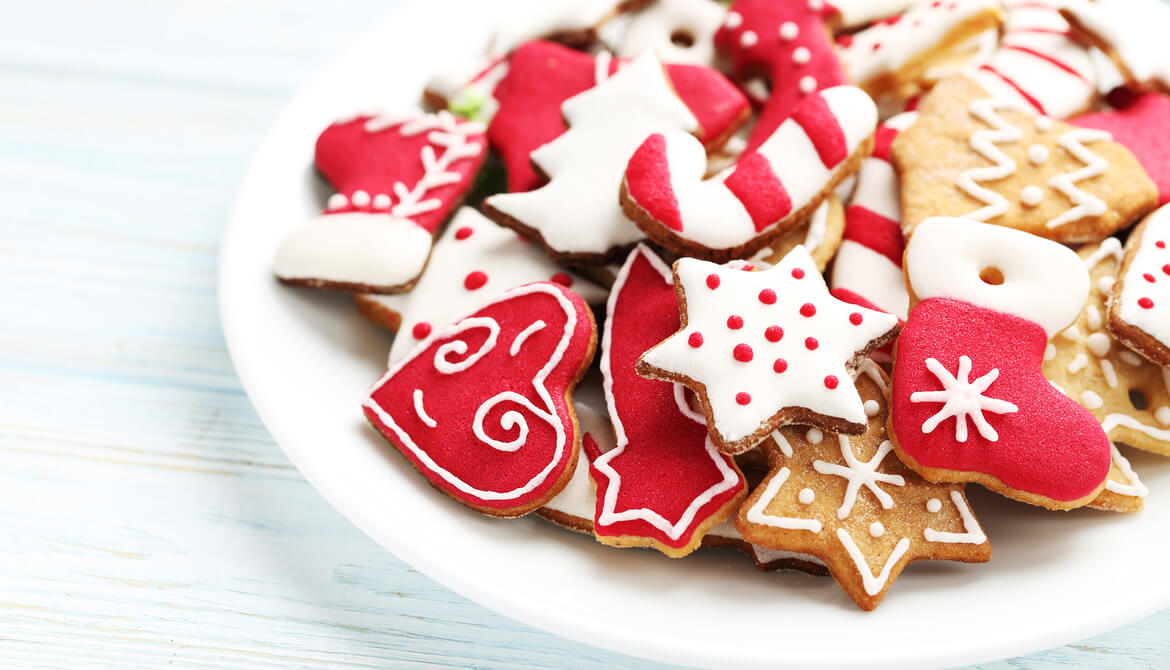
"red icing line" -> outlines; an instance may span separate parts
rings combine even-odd
[[[902,267],[905,244],[900,225],[860,205],[852,205],[847,209],[844,239],[856,242],[884,256],[898,267]]]
[[[646,139],[633,155],[627,167],[626,178],[628,193],[632,200],[655,220],[672,230],[683,231],[683,224],[678,201],[672,186],[666,149],[666,138],[660,134],[655,134]]]
[[[808,98],[794,110],[792,118],[804,131],[812,143],[823,165],[830,170],[848,158],[848,149],[844,133],[823,96],[815,95]]]
[[[773,170],[770,161],[756,152],[743,157],[725,181],[726,186],[742,203],[752,220],[756,231],[760,232],[782,220],[791,212],[792,204],[789,194]]]
[[[1042,374],[1041,367],[1048,337],[1042,328],[1031,321],[946,298],[930,298],[916,306],[900,336],[893,377],[892,426],[902,449],[921,465],[932,468],[993,475],[1010,488],[1061,501],[1077,500],[1089,496],[1106,478],[1111,466],[1110,442],[1090,412],[1055,389]],[[955,418],[945,419],[931,434],[923,434],[922,425],[943,407],[939,402],[910,402],[913,392],[941,390],[941,382],[926,367],[926,358],[934,358],[954,376],[964,354],[972,360],[971,382],[997,368],[1000,374],[983,395],[1016,404],[1018,413],[985,413],[985,417],[999,435],[995,443],[983,438],[969,419],[966,443],[955,440]]]
[[[980,69],[988,72],[998,77],[1017,92],[1024,99],[1038,111],[1042,114],[1047,114],[1043,106],[1035,97],[1030,94],[1011,78],[989,64],[981,65]]]
[[[678,301],[667,267],[641,246],[630,256],[610,299],[610,331],[603,345],[603,370],[610,385],[615,424],[619,422],[628,441],[623,450],[609,459],[607,464],[620,475],[620,483],[594,463],[590,473],[598,488],[594,530],[600,537],[649,537],[669,547],[681,548],[693,543],[697,528],[747,489],[731,457],[707,449],[707,426],[683,414],[677,403],[673,383],[643,379],[633,369],[640,355],[674,333],[680,325]],[[724,481],[716,459],[739,474],[737,483],[700,506],[689,525],[675,539],[642,518],[601,523],[606,496],[615,496],[615,512],[648,508],[675,525],[699,497]]]
[[[1073,68],[1066,63],[1048,54],[1022,45],[1004,44],[1002,48],[1008,49],[1027,54],[1039,59],[1043,60],[1068,73],[1089,84],[1084,75]]]
[[[879,125],[875,134],[875,144],[872,156],[889,163],[891,155],[891,145],[899,133],[897,129],[884,125]]]

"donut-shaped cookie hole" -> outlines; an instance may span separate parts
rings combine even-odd
[[[989,285],[994,286],[1004,285],[1005,279],[1003,272],[998,267],[990,266],[983,269],[979,275],[980,280]]]
[[[1138,411],[1146,411],[1149,407],[1149,401],[1147,395],[1141,389],[1135,388],[1131,388],[1128,393],[1129,400],[1134,409]]]
[[[673,31],[670,36],[671,43],[676,46],[681,48],[688,49],[694,47],[697,42],[696,37],[693,32],[685,28],[680,28]]]

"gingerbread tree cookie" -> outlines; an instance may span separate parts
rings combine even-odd
[[[795,427],[782,428],[766,444],[774,469],[742,506],[735,524],[746,540],[768,548],[812,555],[824,561],[837,583],[863,610],[875,609],[906,565],[918,560],[985,562],[991,559],[991,548],[965,497],[962,485],[928,483],[897,460],[885,431],[889,411],[884,374],[871,362],[856,379],[856,388],[866,407],[868,418],[866,433],[857,437]]]
[[[893,142],[893,160],[902,178],[904,226],[909,231],[930,216],[956,216],[1014,228],[1064,243],[1094,242],[1125,226],[1157,204],[1158,190],[1129,149],[1111,141],[1108,132],[1071,126],[1024,110],[1011,101],[995,98],[963,75],[944,80],[921,102],[919,120]]]

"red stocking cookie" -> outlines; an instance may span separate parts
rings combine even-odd
[[[705,181],[706,157],[701,145],[686,133],[655,134],[646,139],[629,161],[622,190],[622,201],[627,213],[650,238],[674,252],[719,261],[750,256],[811,214],[841,181],[854,172],[868,151],[877,120],[877,109],[868,95],[855,87],[837,87],[806,97],[774,134],[756,151],[716,177]]]
[[[1049,337],[1073,323],[1088,297],[1089,278],[1081,259],[1068,248],[1019,231],[958,219],[936,218],[920,224],[908,244],[905,263],[912,296],[918,299],[898,340],[890,434],[903,461],[931,481],[976,481],[1008,497],[1053,509],[1070,509],[1088,504],[1103,490],[1111,463],[1110,442],[1091,413],[1053,388],[1040,369]]]
[[[550,260],[538,246],[522,240],[512,231],[497,225],[475,210],[464,207],[454,218],[436,244],[426,270],[413,291],[405,294],[384,296],[368,294],[355,296],[360,311],[378,325],[394,324],[391,329],[398,333],[390,350],[389,365],[398,362],[438,327],[469,314],[482,304],[507,289],[539,281],[551,281],[570,288],[592,305],[602,304],[607,294],[601,287],[561,268]]]
[[[318,170],[339,191],[329,201],[326,213],[300,226],[282,241],[274,262],[275,275],[285,283],[309,287],[373,293],[395,293],[410,289],[428,261],[434,234],[470,188],[486,153],[486,138],[481,124],[459,121],[445,111],[405,120],[367,116],[331,125],[317,142],[316,163]]]
[[[821,0],[736,0],[728,13],[723,26],[716,35],[716,45],[731,57],[735,76],[743,81],[762,74],[771,79],[772,91],[748,142],[747,152],[753,151],[765,142],[781,124],[789,118],[804,98],[822,89],[841,85],[847,82],[825,26],[825,19],[835,12]]]
[[[682,557],[697,548],[708,529],[731,515],[746,494],[746,484],[732,457],[719,453],[709,439],[705,421],[688,406],[684,386],[644,379],[635,372],[635,365],[643,353],[679,328],[679,309],[669,267],[642,244],[633,251],[619,275],[612,290],[602,344],[601,365],[606,384],[607,401],[618,439],[616,447],[592,462],[592,478],[597,484],[597,505],[594,529],[600,542],[617,546],[651,546],[673,557]]]
[[[1165,205],[1146,218],[1131,234],[1126,246],[1126,253],[1109,304],[1107,324],[1110,333],[1122,342],[1151,361],[1164,367],[1170,366],[1170,320],[1167,316],[1167,310],[1170,306],[1170,213],[1170,205]]]
[[[1167,125],[1170,121],[1170,96],[1160,93],[1146,93],[1126,102],[1120,109],[1088,114],[1071,119],[1070,123],[1076,126],[1103,130],[1111,134],[1113,140],[1125,146],[1132,152],[1159,189],[1159,205],[1170,203],[1170,139],[1166,135]]]
[[[848,304],[831,297],[811,255],[801,246],[793,250],[779,265],[762,272],[747,272],[690,258],[675,263],[675,284],[684,320],[682,329],[643,356],[637,365],[640,375],[685,384],[699,394],[713,442],[725,453],[738,453],[754,447],[779,426],[796,423],[849,432],[864,432],[866,420],[863,404],[849,378],[868,354],[892,339],[898,331],[897,317]]]
[[[541,507],[567,484],[576,463],[580,439],[571,400],[573,388],[591,362],[597,335],[591,311],[580,297],[558,284],[538,283],[508,290],[478,312],[450,326],[437,330],[375,384],[363,406],[368,419],[433,485],[467,506],[493,516],[516,517]]]

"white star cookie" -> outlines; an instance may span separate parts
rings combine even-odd
[[[776,266],[764,272],[748,272],[690,258],[679,260],[674,268],[683,317],[683,329],[641,357],[637,372],[647,377],[678,382],[690,387],[700,396],[714,444],[726,453],[739,453],[752,448],[780,426],[797,423],[850,433],[864,432],[867,418],[864,404],[850,381],[854,372],[869,353],[893,339],[899,327],[895,316],[845,303],[831,296],[808,251],[799,245]]]

